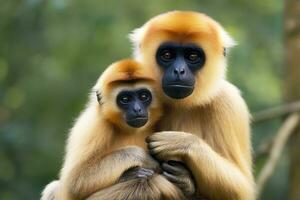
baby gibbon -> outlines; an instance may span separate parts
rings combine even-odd
[[[60,180],[50,183],[43,192],[42,200],[50,199],[71,200],[87,199],[92,200],[98,199],[104,200],[143,199],[147,200],[164,199],[185,199],[180,189],[160,174],[160,170],[159,163],[149,155],[145,138],[151,135],[154,131],[157,123],[163,113],[162,106],[156,94],[157,87],[155,81],[156,71],[142,67],[136,62],[132,60],[123,60],[110,65],[100,77],[91,92],[89,101],[83,112],[79,116],[70,132],[67,144],[65,160],[60,175]],[[183,168],[181,172],[187,170]]]

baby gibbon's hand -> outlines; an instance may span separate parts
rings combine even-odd
[[[146,179],[150,177],[154,174],[154,170],[141,167],[134,167],[129,169],[123,173],[119,180],[119,182],[124,182],[130,180],[139,178],[143,178]]]

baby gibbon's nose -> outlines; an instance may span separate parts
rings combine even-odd
[[[135,104],[133,108],[133,111],[137,114],[141,114],[142,110],[141,106],[139,104]]]

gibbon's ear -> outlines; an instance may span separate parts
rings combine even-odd
[[[225,58],[227,55],[227,48],[224,47],[223,50],[223,54]]]
[[[96,95],[98,103],[101,105],[103,104],[102,99],[101,93],[98,91],[96,91]]]
[[[221,32],[220,30],[221,36],[221,37],[223,44],[223,55],[226,57],[228,54],[229,50],[233,47],[237,45],[237,42],[224,30],[221,26]]]
[[[141,61],[142,59],[140,51],[141,45],[146,29],[145,25],[139,28],[134,29],[128,36],[129,39],[133,47],[133,56],[136,60]]]

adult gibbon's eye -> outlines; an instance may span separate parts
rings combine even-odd
[[[144,92],[139,95],[139,99],[144,102],[149,100],[150,99],[150,95],[148,93]]]
[[[189,53],[186,57],[188,60],[189,61],[193,63],[198,62],[200,58],[198,53],[196,52],[193,52]]]
[[[174,57],[174,53],[172,51],[168,50],[164,50],[164,52],[163,50],[160,56],[162,59],[162,60],[167,61],[169,61],[173,59]]]

